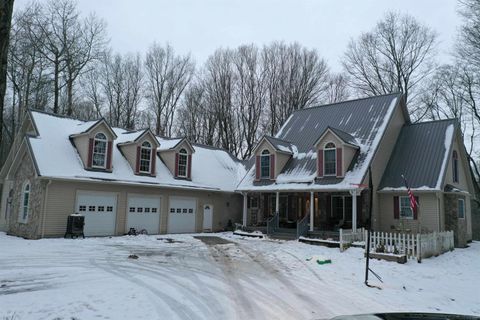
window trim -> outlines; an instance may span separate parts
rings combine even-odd
[[[177,176],[183,178],[187,178],[188,176],[188,153],[186,149],[184,148],[182,148],[178,153],[178,159],[177,168],[178,168],[177,172]],[[185,166],[185,171],[184,175],[180,174],[180,170],[181,164],[180,164],[182,156],[183,157],[185,157],[185,163],[184,168]]]
[[[142,173],[151,173],[152,161],[152,146],[149,141],[145,141],[141,144],[140,148],[139,163],[139,172]],[[148,161],[148,171],[142,170],[142,161]],[[148,159],[142,159],[142,152],[143,150],[147,150],[149,155]],[[148,148],[146,145],[144,144],[148,144]]]
[[[465,220],[466,213],[465,200],[466,199],[463,199],[459,198],[457,202],[457,218],[460,219]],[[463,205],[463,217],[460,217],[459,210],[458,210],[460,206],[459,205],[461,201],[463,203],[462,207]]]
[[[399,196],[399,219],[412,220],[414,220],[414,213],[410,205],[410,200],[409,196]],[[407,199],[408,205],[408,209],[410,210],[411,214],[411,216],[402,216],[402,199]]]
[[[336,176],[337,174],[337,162],[336,145],[334,142],[330,141],[326,143],[325,143],[323,151],[323,175],[326,176]],[[335,164],[334,169],[335,172],[333,173],[327,173],[326,170],[326,163],[327,163],[326,159],[326,154],[327,150],[329,152],[333,151],[334,153]],[[332,146],[334,147],[326,147],[330,144],[334,145]]]
[[[108,142],[108,138],[106,134],[101,131],[96,133],[93,140],[92,153],[92,168],[105,169],[106,169],[107,165]],[[97,141],[106,143],[105,144],[105,151],[103,155],[104,157],[104,162],[103,166],[95,165],[94,162],[96,152],[95,151],[95,144]],[[106,139],[101,138],[97,138],[98,134],[99,136],[100,134],[104,136],[105,138]],[[99,154],[101,153],[96,153]]]
[[[31,184],[29,180],[26,180],[22,185],[22,194],[20,198],[20,202],[18,214],[18,222],[26,224],[28,221],[30,209],[31,189]],[[28,198],[26,206],[25,205],[25,198],[26,194]],[[27,188],[28,186],[28,190],[26,190]]]
[[[456,150],[453,150],[452,155],[452,179],[454,183],[459,183],[459,179],[458,160],[458,154]]]
[[[270,179],[271,175],[271,154],[269,150],[267,149],[265,149],[261,152],[260,157],[260,169],[259,167],[260,172],[259,177],[260,175],[260,179]],[[263,170],[262,164],[263,158],[268,158],[268,175],[263,175],[262,168]]]

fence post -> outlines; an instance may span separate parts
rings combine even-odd
[[[421,263],[421,239],[420,234],[417,234],[416,239],[417,237],[417,262],[420,263]]]
[[[340,251],[343,252],[343,230],[341,227],[339,230],[339,236],[340,240],[339,238],[340,242],[339,240],[340,244]]]

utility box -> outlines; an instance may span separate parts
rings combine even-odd
[[[69,235],[72,239],[81,236],[85,239],[84,233],[85,217],[82,215],[77,214],[73,214],[68,216],[67,225],[67,229],[64,238],[68,237]]]

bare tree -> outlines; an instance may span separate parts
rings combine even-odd
[[[340,73],[338,74],[332,74],[328,76],[328,81],[326,87],[326,91],[324,95],[324,101],[327,103],[332,103],[344,101],[348,99],[350,95],[349,89],[348,82],[346,75]]]
[[[185,89],[192,78],[194,71],[194,63],[189,55],[183,56],[176,55],[173,49],[169,44],[163,47],[155,43],[149,48],[146,54],[145,63],[146,89],[146,98],[149,106],[154,112],[156,117],[155,130],[156,134],[171,135],[174,122],[175,113],[180,100]]]
[[[463,61],[476,68],[480,68],[480,1],[476,0],[459,0],[461,7],[459,11],[463,18],[464,23],[461,28],[460,33],[459,41],[457,41],[457,56]]]
[[[10,31],[13,8],[14,0],[5,0],[0,3],[0,123],[2,126],[0,129],[0,146],[2,146],[3,135],[3,122],[4,104],[7,81],[7,74],[8,52]]]
[[[343,63],[345,72],[350,76],[350,86],[361,95],[372,95],[385,94],[399,91],[404,93],[406,101],[415,120],[420,120],[423,115],[421,107],[416,101],[421,91],[417,89],[422,81],[434,72],[434,59],[437,34],[429,28],[423,25],[410,15],[402,15],[395,13],[388,13],[383,20],[379,22],[371,32],[363,33],[356,42],[352,40],[348,46]]]

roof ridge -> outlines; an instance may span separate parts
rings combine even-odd
[[[372,96],[363,97],[347,100],[340,101],[332,103],[317,105],[301,109],[296,110],[292,113],[313,109],[332,106],[339,104],[354,102],[364,100],[377,98],[384,97],[392,95],[402,95],[402,93],[400,92],[393,92],[395,93],[384,94]]]
[[[446,118],[448,119],[443,119],[433,120],[418,122],[405,125],[409,127],[414,126],[428,124],[443,122],[447,122],[449,121],[454,122],[458,122],[459,119],[457,118]]]
[[[42,110],[34,108],[28,108],[28,111],[33,112],[39,113],[55,117],[60,118],[74,120],[85,122],[91,122],[89,121],[96,122],[102,119],[103,117],[98,118],[94,120],[89,120],[81,119],[76,117],[59,114],[54,113],[49,111]]]

